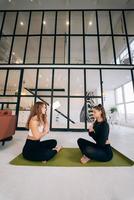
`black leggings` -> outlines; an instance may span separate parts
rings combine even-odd
[[[93,160],[105,162],[111,160],[113,156],[112,150],[110,144],[106,144],[104,147],[100,147],[100,146],[94,143],[89,141],[82,138],[79,138],[77,142],[80,149],[83,155],[84,155]]]
[[[27,139],[25,145],[24,145],[22,153],[24,158],[28,160],[35,161],[47,161],[54,157],[57,153],[57,151],[52,149],[55,148],[57,144],[57,141],[53,139],[44,141],[37,140],[33,140]]]

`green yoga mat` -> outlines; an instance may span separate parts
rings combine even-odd
[[[39,166],[62,167],[105,167],[128,166],[132,166],[134,163],[134,162],[122,154],[118,151],[113,148],[113,158],[111,161],[105,162],[101,162],[93,161],[93,160],[85,164],[84,165],[80,163],[81,153],[79,149],[77,148],[64,148],[52,159],[46,163],[29,161],[23,158],[22,154],[19,155],[11,161],[10,160],[10,164],[20,166]]]

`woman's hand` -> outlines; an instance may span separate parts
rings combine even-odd
[[[93,125],[91,122],[89,125],[89,132],[94,132]]]
[[[110,141],[108,140],[106,140],[105,144],[110,144]]]
[[[90,127],[89,130],[89,132],[94,132],[94,129]]]

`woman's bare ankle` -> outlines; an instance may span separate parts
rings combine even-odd
[[[44,163],[44,164],[48,162],[46,160],[41,162]]]
[[[91,160],[91,159],[84,155],[83,155],[81,159],[80,160],[81,163],[84,164],[85,164]]]
[[[58,152],[60,152],[63,148],[63,146],[58,146],[54,149]]]

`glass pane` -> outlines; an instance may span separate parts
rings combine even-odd
[[[53,98],[53,108],[52,123],[52,128],[67,128],[67,98]],[[58,111],[57,113],[56,110],[54,109],[56,109],[62,113],[61,115]],[[66,116],[63,116],[64,115]]]
[[[2,32],[4,35],[9,34],[13,34],[15,24],[16,16],[16,12],[6,12],[6,15],[3,28],[3,32]]]
[[[27,50],[26,55],[26,63],[37,63],[38,61],[39,46],[39,44],[40,38],[38,37],[29,37],[28,42]]]
[[[71,39],[71,43],[70,47],[71,57],[70,55],[71,59],[71,63],[82,64],[83,64],[83,38],[78,36],[76,37],[73,36],[69,39]]]
[[[55,69],[54,72],[54,90],[53,95],[67,95],[68,93],[68,70],[64,69]]]
[[[96,34],[97,30],[96,32],[96,15],[95,11],[86,11],[83,13],[85,13],[84,17],[85,25],[85,33],[88,34]]]
[[[68,37],[66,36],[57,36],[56,39],[56,44],[55,59],[55,63],[61,63],[65,64],[63,63],[68,63]]]
[[[123,116],[123,119],[125,119],[125,115],[118,116],[118,114],[117,110],[119,110],[119,112],[124,112],[124,106],[122,105],[118,106],[117,102],[116,101],[116,93],[115,91],[127,82],[131,80],[131,75],[130,70],[102,70],[102,74],[103,88],[103,98],[104,104],[106,111],[106,113],[108,117],[109,118],[111,123],[117,123],[121,121]]]
[[[129,102],[134,101],[134,89],[132,83],[132,81],[129,82],[124,85],[124,90],[125,102]]]
[[[134,103],[127,103],[126,105],[127,119],[129,123],[134,123]]]
[[[42,45],[41,52],[40,63],[53,63],[53,55],[54,41],[54,37],[52,36],[44,36],[46,37],[42,37]]]
[[[10,52],[11,45],[12,39],[12,37],[2,37],[0,41],[0,63],[8,63]]]
[[[134,11],[125,11],[125,16],[127,29],[127,33],[130,34],[134,34],[134,28],[133,23],[134,15]]]
[[[82,33],[82,12],[80,11],[72,11],[71,14],[71,28],[70,26],[71,30],[71,33],[74,34]]]
[[[36,76],[37,70],[35,69],[25,69],[24,72],[22,86],[22,91],[21,95],[32,95],[33,97],[33,94],[32,94],[27,90],[31,89],[35,89],[36,81]],[[28,89],[25,89],[26,88]]]
[[[71,69],[70,72],[70,95],[77,96],[84,96],[84,70],[75,70]]]
[[[8,108],[9,103],[17,103],[17,98],[16,97],[12,97],[2,96],[4,97],[0,97],[0,102],[5,102],[5,104],[3,104],[7,107],[5,108]]]
[[[120,104],[122,105],[118,105],[117,108],[119,116],[118,120],[120,121],[118,122],[125,122],[125,111],[124,104]]]
[[[122,11],[112,11],[111,13],[112,17],[112,21],[113,33],[116,34],[125,34],[124,22],[123,18]]]
[[[43,28],[43,34],[54,34],[55,28],[55,12],[46,12],[44,13]]]
[[[7,70],[0,70],[0,95],[3,95],[4,91],[5,82],[6,78]]]
[[[100,74],[99,70],[86,70],[86,94],[89,96],[101,96],[101,92],[100,81]]]
[[[101,63],[104,64],[108,64],[112,63],[114,59],[113,50],[112,38],[110,36],[106,37],[108,36],[104,37],[100,37],[100,43],[101,57]]]
[[[11,63],[23,63],[24,52],[25,48],[26,38],[24,37],[16,37],[15,36],[14,41],[12,52]]]
[[[102,34],[110,34],[111,32],[110,23],[109,16],[109,12],[107,11],[99,11],[98,13],[98,17],[99,29],[99,33]]]
[[[39,70],[38,83],[38,87],[37,94],[41,96],[42,95],[51,95],[52,81],[52,70],[50,69],[41,69]]]
[[[86,63],[89,64],[87,63],[92,64],[97,64],[99,63],[98,56],[98,46],[97,37],[85,37],[85,45],[86,59]]]
[[[122,91],[122,87],[119,88],[115,90],[116,92],[116,102],[117,104],[122,103],[123,103],[123,96]]]
[[[68,33],[69,21],[69,15],[68,11],[58,11],[57,20],[57,33],[65,34]]]
[[[84,98],[70,98],[70,119],[74,121],[76,123],[69,122],[69,127],[72,128],[78,129],[81,128],[85,128],[85,118],[84,121],[81,115],[83,114],[81,114],[83,110],[84,105],[85,107]]]
[[[29,12],[19,12],[17,23],[16,30],[16,34],[27,34],[28,25],[29,17]]]
[[[121,64],[126,64],[126,65],[130,63],[129,61],[128,50],[126,41],[126,37],[114,37],[115,44],[116,58],[116,59],[119,58],[120,65]]]
[[[18,91],[20,76],[20,70],[9,70],[9,73],[7,83],[6,94],[13,95],[17,95]]]
[[[16,126],[21,127],[26,127],[26,125],[30,112],[31,107],[34,103],[34,98],[30,97],[21,97],[19,110],[18,125]]]
[[[41,24],[42,16],[42,12],[32,12],[31,16],[30,27],[29,33],[32,34],[40,34],[41,30]]]

